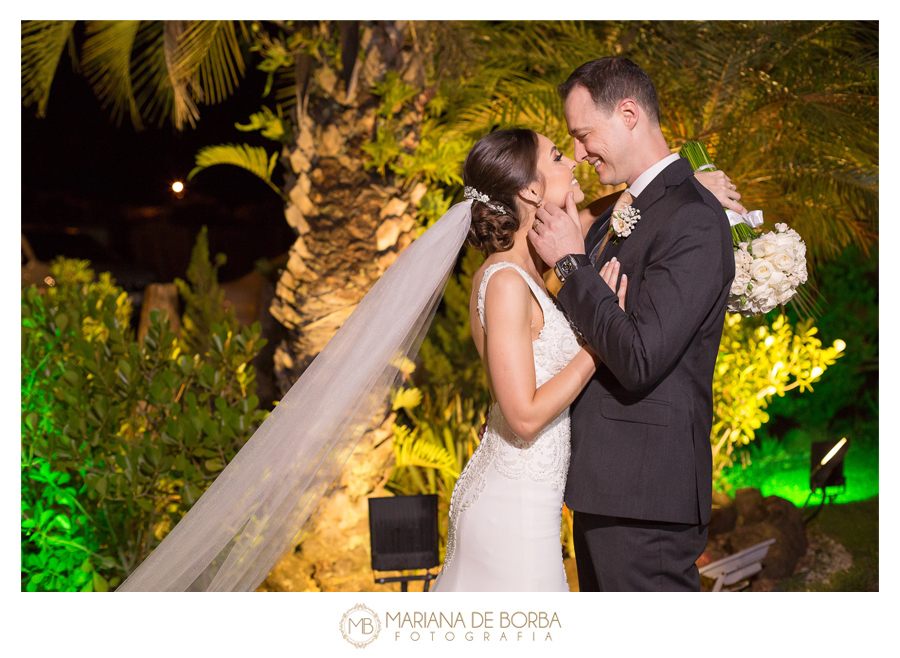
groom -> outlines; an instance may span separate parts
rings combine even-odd
[[[628,184],[639,217],[628,235],[613,236],[601,251],[601,243],[610,226],[610,209],[596,221],[583,239],[576,221],[577,212],[570,196],[565,211],[549,204],[537,211],[537,221],[529,236],[537,252],[564,282],[557,299],[603,363],[572,408],[572,454],[564,502],[573,511],[577,568],[580,591],[699,591],[701,582],[695,563],[705,549],[711,508],[712,460],[709,438],[712,420],[712,381],[734,267],[731,231],[721,204],[695,178],[687,160],[670,152],[659,126],[657,94],[648,74],[628,59],[607,57],[583,64],[559,87],[569,131],[575,142],[575,159],[592,163],[603,185]],[[608,261],[628,278],[624,313],[598,271]]]

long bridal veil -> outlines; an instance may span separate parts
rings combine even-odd
[[[413,359],[428,328],[471,224],[471,200],[455,205],[419,238],[406,248],[370,290],[353,313],[226,468],[181,521],[117,591],[254,591],[282,556],[296,544],[303,526],[352,452],[400,374],[399,368],[406,358]]]

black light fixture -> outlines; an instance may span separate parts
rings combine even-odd
[[[440,564],[438,531],[437,494],[368,498],[372,564],[373,571],[400,571],[432,568]],[[437,576],[427,572],[425,575],[375,578],[375,583],[401,582],[401,591],[408,591],[408,581],[424,580],[424,591],[428,591],[430,581]]]
[[[811,443],[811,464],[810,487],[812,493],[820,489],[825,490],[832,487],[846,487],[846,480],[843,474],[843,464],[849,443],[846,437],[836,440]]]
[[[845,437],[838,440],[811,443],[810,486],[810,493],[804,506],[808,504],[810,499],[817,490],[822,492],[821,502],[814,512],[803,520],[805,524],[809,523],[824,507],[828,498],[832,501],[846,489],[846,480],[843,473],[843,463],[849,444],[848,439]],[[840,487],[839,491],[833,490]]]

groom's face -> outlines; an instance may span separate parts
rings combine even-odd
[[[605,185],[615,185],[625,182],[629,182],[627,132],[618,112],[614,111],[607,116],[605,112],[596,106],[588,91],[585,87],[578,85],[571,90],[565,102],[565,115],[569,130],[575,142],[575,159],[579,162],[586,161],[593,166],[601,183]]]

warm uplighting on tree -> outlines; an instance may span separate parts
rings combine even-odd
[[[181,181],[177,181],[172,184],[172,189],[178,199],[182,198],[184,194],[184,185]]]

